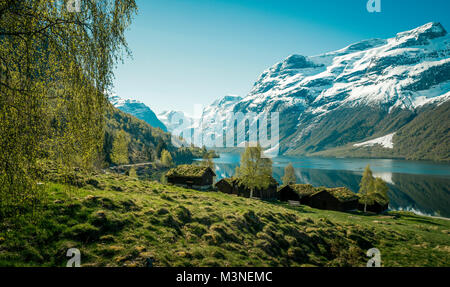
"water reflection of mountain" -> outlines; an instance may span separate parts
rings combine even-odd
[[[394,174],[393,178],[395,185],[390,187],[392,191],[389,196],[392,198],[392,206],[394,209],[405,208],[412,208],[427,214],[444,216],[445,217],[450,217],[450,189],[449,191],[450,181],[448,178],[438,176],[399,174]]]
[[[438,215],[446,217],[450,217],[450,179],[444,176],[401,174],[385,172],[374,175],[383,178],[389,185],[390,208],[396,210],[401,209],[406,210],[410,210],[430,215]],[[361,174],[357,172],[338,170],[308,169],[306,168],[295,168],[298,183],[308,183],[317,186],[337,187],[341,186],[345,186],[355,192],[359,190],[359,183],[361,179]],[[218,179],[234,175],[236,164],[216,164]],[[284,167],[273,167],[273,174],[276,180],[280,182],[284,172]]]

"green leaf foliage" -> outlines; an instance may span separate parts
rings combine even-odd
[[[56,1],[41,0],[9,1],[0,1],[0,200],[0,214],[17,213],[19,207],[36,203],[36,181],[39,177],[37,170],[37,162],[41,159],[49,160],[60,169],[75,167],[86,169],[91,168],[102,146],[106,100],[104,94],[111,88],[114,65],[128,53],[124,33],[137,9],[134,0],[113,0],[82,1],[82,10],[78,13],[71,13]]]
[[[246,148],[241,157],[240,165],[236,175],[240,182],[252,190],[259,189],[264,189],[268,187],[271,183],[272,179],[272,163],[271,159],[262,157],[262,149],[259,145],[255,147],[250,146]]]
[[[296,182],[295,170],[294,169],[292,164],[290,163],[285,167],[284,171],[284,175],[282,179],[283,184],[287,185],[290,184],[295,184]]]

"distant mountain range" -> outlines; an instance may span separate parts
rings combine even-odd
[[[117,95],[112,95],[108,97],[110,101],[113,106],[126,113],[128,113],[146,122],[153,127],[158,128],[166,132],[168,131],[166,126],[161,122],[153,111],[147,106],[143,103],[135,100],[129,99],[125,99],[121,98]]]
[[[247,113],[280,112],[280,152],[286,154],[350,156],[391,157],[417,159],[450,160],[450,120],[449,116],[450,80],[450,38],[443,26],[439,23],[429,23],[415,29],[399,33],[394,38],[365,40],[351,45],[340,50],[316,56],[292,55],[264,71],[257,80],[249,94],[244,98],[233,96],[227,96],[206,107],[203,112],[202,121],[214,125],[214,118],[219,114],[226,118],[237,112]],[[176,113],[190,120],[180,112],[169,111],[158,115],[170,131],[175,128],[169,117]]]

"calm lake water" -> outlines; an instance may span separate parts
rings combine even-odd
[[[279,183],[284,173],[284,167],[291,162],[294,167],[298,183],[307,183],[316,186],[336,187],[345,186],[357,193],[364,168],[369,163],[375,176],[380,177],[389,184],[390,210],[406,210],[425,215],[440,216],[450,218],[450,164],[428,162],[385,159],[354,159],[295,157],[280,156],[273,159],[273,176]],[[232,176],[240,160],[240,153],[221,153],[219,158],[215,159],[217,179]]]

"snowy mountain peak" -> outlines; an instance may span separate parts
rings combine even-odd
[[[445,29],[440,23],[436,22],[431,22],[424,25],[409,31],[402,32],[398,33],[396,38],[408,38],[413,37],[417,38],[422,37],[429,39],[433,39],[439,37],[445,36],[447,33]]]
[[[237,104],[238,109],[244,109],[256,111],[268,111],[294,108],[315,114],[322,114],[332,110],[346,106],[365,105],[377,106],[382,105],[389,108],[400,108],[412,110],[427,103],[432,98],[440,96],[447,92],[450,86],[450,39],[444,27],[439,23],[429,23],[415,29],[400,33],[396,37],[387,40],[379,39],[366,40],[352,44],[340,50],[320,55],[308,57],[297,55],[292,55],[263,72],[254,85],[249,95]]]
[[[402,32],[397,34],[394,41],[401,43],[405,43],[405,46],[410,46],[427,44],[431,40],[437,38],[442,37],[447,35],[447,31],[445,29],[440,23],[436,22],[431,22],[424,25],[409,31]]]
[[[136,100],[130,99],[126,99],[122,98],[115,94],[111,94],[109,97],[109,100],[114,107],[118,108],[127,104],[142,104],[142,103]]]
[[[293,54],[295,55],[291,55],[284,60],[279,65],[280,70],[294,69],[298,69],[313,68],[317,66],[316,64],[310,61],[307,57],[301,55]]]
[[[160,121],[152,110],[148,106],[141,102],[136,100],[130,99],[124,99],[115,94],[111,94],[108,98],[111,104],[115,107],[124,112],[131,114],[137,118],[142,120],[154,127],[159,128],[164,131],[168,131],[167,130],[166,126]]]
[[[388,40],[375,38],[376,39],[370,39],[359,41],[361,42],[354,43],[342,49],[335,52],[325,53],[327,54],[316,56],[317,57],[321,57],[331,55],[335,56],[338,55],[342,55],[360,51],[364,51],[373,48],[384,45],[388,42],[386,41]]]
[[[417,114],[419,110],[444,103],[449,99],[450,83],[450,38],[443,26],[439,23],[429,23],[415,29],[400,33],[389,39],[371,39],[358,42],[338,50],[315,56],[291,55],[265,70],[258,78],[248,95],[244,98],[229,95],[217,100],[203,109],[202,118],[192,126],[197,129],[204,122],[211,130],[215,129],[216,118],[230,119],[236,113],[265,113],[278,112],[280,116],[280,146],[282,151],[296,151],[309,152],[339,146],[351,142],[357,144],[388,134],[387,140],[393,139],[391,135]],[[162,115],[168,119],[164,121],[172,131],[168,116]],[[211,131],[206,131],[203,135],[210,139]]]
[[[243,99],[242,98],[241,96],[229,94],[225,96],[214,101],[212,105],[217,106],[223,106],[228,104],[237,102]]]

